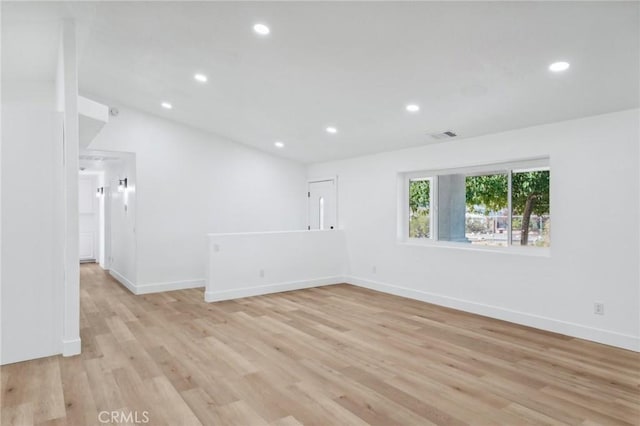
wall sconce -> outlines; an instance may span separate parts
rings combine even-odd
[[[118,188],[118,192],[124,192],[127,187],[127,178],[125,178],[120,180],[119,181]]]
[[[96,197],[99,198],[104,194],[104,188],[102,187],[98,188],[97,187]]]

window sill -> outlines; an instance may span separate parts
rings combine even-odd
[[[551,258],[551,253],[550,248],[542,247],[526,247],[514,246],[502,247],[488,246],[472,245],[468,243],[461,243],[440,241],[409,239],[407,240],[397,240],[397,244],[402,246],[415,247],[440,248],[459,250],[496,253],[510,255],[514,255]]]

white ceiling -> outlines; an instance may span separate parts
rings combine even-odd
[[[119,165],[126,161],[130,161],[135,158],[135,154],[126,152],[103,151],[93,150],[87,150],[80,148],[79,165],[81,171],[106,171],[108,168]]]
[[[80,93],[106,98],[206,130],[266,151],[308,163],[433,143],[426,134],[450,130],[467,137],[637,107],[640,90],[639,2],[300,2],[99,2],[30,5],[31,13],[73,15],[78,19],[80,35]],[[572,67],[561,76],[550,73],[546,67],[558,59],[570,62]],[[270,25],[271,35],[262,38],[251,31],[257,21]],[[403,107],[409,102],[421,104],[420,114],[408,114]],[[206,73],[210,81],[203,85],[193,80],[194,72]],[[323,129],[334,124],[340,133],[330,136]],[[174,107],[170,112],[159,107],[161,101],[170,101]],[[285,141],[286,147],[279,151],[272,145],[275,140]]]
[[[0,27],[2,31],[1,36],[2,81],[3,85],[18,81],[48,81],[55,78],[58,52],[60,25],[59,20],[49,12],[49,7],[45,12],[26,4],[12,3],[4,1],[0,3],[2,10],[2,18]]]

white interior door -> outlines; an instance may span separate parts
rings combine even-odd
[[[336,184],[335,179],[327,179],[329,180],[311,181],[308,185],[308,208],[309,224],[308,229],[313,230],[324,230],[336,228]]]
[[[97,250],[98,240],[97,236],[98,226],[98,200],[96,196],[97,180],[95,176],[89,175],[79,175],[79,253],[80,261],[95,261],[97,258]]]

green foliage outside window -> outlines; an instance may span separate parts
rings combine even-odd
[[[409,228],[409,237],[414,238],[430,238],[430,184],[430,180],[417,180],[415,181],[410,181],[409,190],[409,205],[410,209]]]
[[[550,172],[547,170],[512,172],[512,212],[513,218],[512,229],[520,231],[520,245],[527,245],[530,231],[535,230],[539,232],[542,238],[535,245],[549,246],[550,222],[548,218],[550,211]],[[498,212],[508,207],[508,174],[492,174],[466,177],[466,203],[468,212],[488,214],[492,212]],[[411,180],[409,187],[409,205],[410,209],[409,232],[409,237],[414,238],[430,237],[431,180]],[[478,228],[477,231],[483,231],[485,226],[482,222],[476,220],[471,222],[467,221],[467,227]],[[547,216],[540,230],[540,224],[531,223],[532,214],[539,217]],[[482,205],[482,209],[477,208]]]
[[[547,169],[539,171],[517,172],[512,173],[512,215],[522,215],[522,219],[514,220],[512,228],[521,230],[520,245],[527,245],[531,224],[531,214],[539,216],[548,215],[550,202],[550,173]],[[492,211],[499,211],[507,207],[508,183],[508,176],[504,174],[496,174],[480,176],[470,176],[466,178],[466,198],[467,208],[471,210],[478,205],[483,205]],[[547,230],[543,234],[548,242],[548,225]]]

